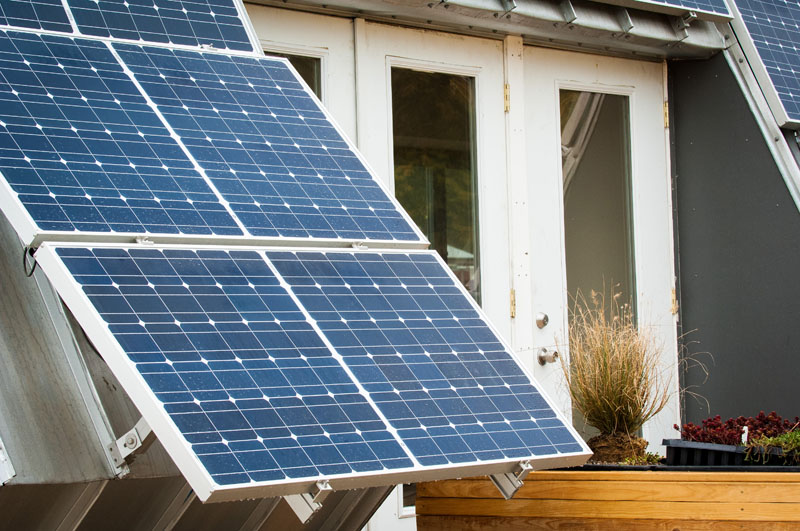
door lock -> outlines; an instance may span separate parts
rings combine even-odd
[[[549,318],[547,314],[542,312],[540,312],[536,314],[536,321],[535,321],[538,328],[541,329],[545,327],[549,322]]]
[[[555,350],[551,350],[544,347],[539,349],[537,356],[538,361],[540,365],[544,366],[548,363],[553,363],[557,361],[559,357],[559,353]]]

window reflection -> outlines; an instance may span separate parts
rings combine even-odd
[[[470,77],[438,73],[423,72],[402,68],[392,68],[392,98],[395,193],[400,202],[474,298],[480,303],[480,280],[475,162],[474,79]]]

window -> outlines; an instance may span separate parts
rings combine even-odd
[[[276,52],[265,50],[265,54],[272,56],[286,58],[298,72],[303,79],[309,86],[316,96],[320,99],[322,98],[321,89],[321,59],[316,57],[311,57],[299,55]]]
[[[395,194],[400,202],[473,297],[480,303],[480,278],[475,160],[475,98],[474,77],[417,71],[405,68],[392,68],[391,73]]]

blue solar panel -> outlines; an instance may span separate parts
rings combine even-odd
[[[258,253],[250,251],[139,250],[62,248],[57,252],[157,398],[214,480],[220,485],[412,467],[413,463],[325,345]]]
[[[308,252],[60,247],[55,251],[88,300],[205,469],[218,485],[305,479],[370,472],[387,472],[454,464],[473,464],[581,453],[583,449],[483,319],[468,296],[431,252]]]
[[[72,33],[73,30],[61,0],[0,0],[0,25],[6,25],[19,27]]]
[[[643,0],[636,0],[636,5],[649,4],[662,5],[681,8],[687,11],[699,11],[717,14],[730,17],[730,12],[726,4],[725,0],[665,0],[661,1]]]
[[[446,266],[431,252],[402,253],[276,252],[266,253],[306,310],[422,465],[434,465],[582,451],[580,446],[479,313],[473,301],[454,280]]]
[[[237,10],[234,0],[67,0],[78,27],[82,34],[140,41],[196,46],[206,45],[225,50],[252,51],[253,48],[243,22]]]
[[[104,43],[80,39],[10,32],[0,34],[0,172],[42,230],[147,233],[239,235],[241,231],[211,189],[161,123]]]
[[[746,28],[751,37],[760,58],[789,119],[795,121],[800,121],[800,50],[800,6],[796,3],[791,3],[784,1],[736,0],[736,4]],[[751,58],[751,62],[757,59]],[[768,86],[764,90],[770,90]]]
[[[324,114],[318,103],[301,84],[285,62],[272,59],[243,57],[115,44],[115,48],[162,113],[250,233],[256,236],[270,236],[421,241],[420,236]]]

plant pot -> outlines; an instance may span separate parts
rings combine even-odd
[[[666,439],[662,441],[667,450],[666,465],[671,466],[734,467],[761,466],[765,465],[774,466],[796,466],[796,461],[790,456],[785,456],[781,448],[755,449],[751,454],[751,458],[747,459],[747,447],[699,442],[676,439]]]

